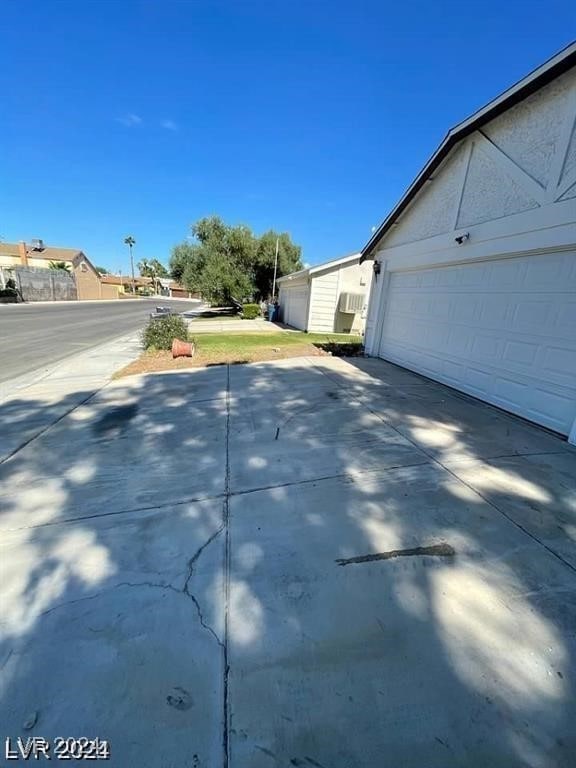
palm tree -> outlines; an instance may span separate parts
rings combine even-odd
[[[150,274],[151,270],[151,265],[149,261],[145,258],[136,264],[141,276],[151,277],[152,275]]]
[[[129,246],[131,268],[132,282],[132,292],[134,295],[135,291],[134,265],[132,250],[133,245],[135,245],[136,241],[132,236],[128,236],[124,239],[124,243]]]
[[[49,261],[49,269],[66,271],[67,273],[71,273],[71,267],[70,263],[63,261]]]

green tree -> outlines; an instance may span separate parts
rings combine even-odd
[[[201,218],[191,228],[193,241],[179,244],[173,248],[170,260],[170,270],[172,277],[190,290],[201,292],[204,298],[216,304],[227,304],[234,298],[241,301],[270,295],[273,277],[276,237],[279,237],[279,263],[278,276],[301,268],[300,248],[292,243],[288,234],[277,235],[271,231],[259,238],[245,225],[229,226],[216,216]]]
[[[293,243],[288,233],[277,233],[271,230],[262,235],[258,240],[254,272],[256,292],[259,299],[272,298],[276,245],[278,240],[278,255],[277,278],[303,268],[301,257],[301,248]]]
[[[105,275],[109,274],[109,270],[105,268],[100,266],[96,266],[95,268],[97,272],[101,275]]]
[[[166,267],[157,259],[152,259],[150,262],[150,266],[154,272],[154,275],[158,278],[165,278],[169,276],[169,273]]]
[[[63,261],[49,261],[49,269],[65,271],[69,273],[71,272],[71,267],[70,263]]]
[[[156,259],[142,259],[137,265],[139,271],[141,276],[151,278],[156,292],[158,292],[158,282],[159,278],[168,276],[168,270]]]
[[[249,278],[228,255],[208,254],[204,267],[197,283],[197,289],[201,295],[212,303],[218,305],[229,305],[232,298],[241,301],[251,297],[253,286]],[[185,274],[185,284],[190,290],[194,290],[186,284],[187,271]]]

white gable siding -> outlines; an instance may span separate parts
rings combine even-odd
[[[320,275],[314,276],[311,283],[311,294],[310,299],[309,322],[308,330],[314,332],[333,332],[337,307],[339,271],[336,269]]]
[[[381,242],[378,249],[384,258],[388,252],[399,253],[402,246],[445,235],[445,245],[454,246],[451,234],[455,229],[478,227],[487,223],[531,211],[538,212],[538,219],[534,219],[534,229],[541,229],[550,218],[550,226],[555,226],[560,222],[574,222],[574,212],[552,213],[551,209],[559,203],[573,199],[576,180],[576,72],[572,70],[493,120],[457,145]],[[484,230],[479,229],[476,239],[481,238]],[[492,236],[491,230],[487,229],[487,238]],[[527,230],[522,221],[519,229]]]

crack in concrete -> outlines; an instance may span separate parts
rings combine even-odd
[[[206,542],[199,547],[194,555],[188,560],[188,573],[183,588],[184,593],[188,593],[188,586],[194,571],[194,566],[203,552],[219,535],[224,529],[224,523],[222,523],[220,527],[206,540]]]
[[[198,601],[194,594],[190,592],[189,585],[194,572],[194,567],[199,558],[204,551],[220,534],[224,529],[225,525],[223,523],[198,549],[188,562],[188,573],[181,592],[190,598],[195,605],[201,625],[212,634],[214,638],[222,650],[224,650],[224,645],[212,627],[205,622],[202,610]]]
[[[13,648],[10,648],[0,668],[0,672],[1,670],[2,672],[7,665],[14,652]]]
[[[144,588],[159,589],[172,592],[189,598],[195,607],[201,626],[211,634],[218,644],[220,648],[224,647],[222,642],[212,627],[206,623],[203,613],[196,597],[189,591],[188,587],[189,577],[184,587],[180,590],[172,584],[152,582],[151,581],[131,582],[120,582],[109,588],[87,596],[63,602],[44,611],[39,615],[42,617],[50,614],[55,611],[78,603],[90,601],[109,594],[117,589],[126,588]],[[211,536],[209,540],[201,546],[194,559],[194,563],[201,553],[223,528]]]

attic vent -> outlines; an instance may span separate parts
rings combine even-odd
[[[363,309],[365,301],[365,297],[364,294],[352,293],[341,293],[339,301],[339,311],[345,313],[361,313]]]
[[[31,246],[33,250],[43,250],[44,248],[44,244],[42,239],[32,239],[31,242]]]

